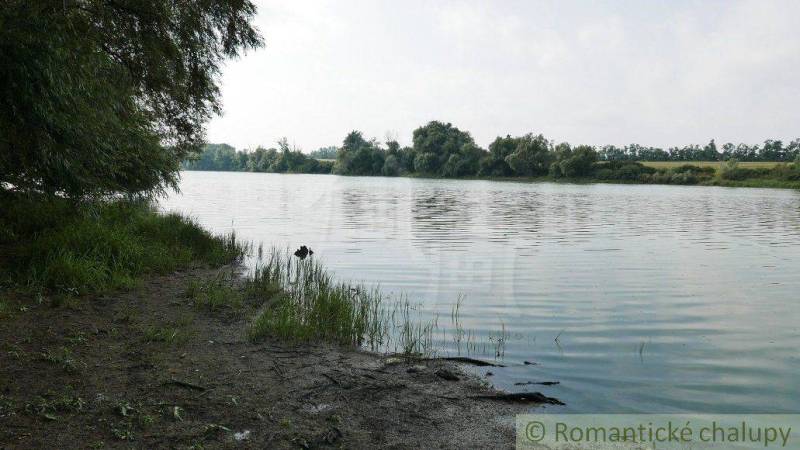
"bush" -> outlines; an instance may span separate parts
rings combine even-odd
[[[776,178],[781,180],[792,181],[796,181],[800,180],[800,162],[796,162],[792,164],[779,164],[773,167],[769,172],[768,176],[772,178]]]
[[[147,202],[114,201],[83,203],[74,203],[62,198],[21,197],[3,198],[0,224],[14,237],[14,241],[0,242],[7,245],[10,259],[0,262],[5,277],[33,288],[80,293],[96,292],[132,286],[136,278],[148,273],[167,273],[178,268],[201,264],[216,266],[235,261],[243,256],[246,248],[237,242],[235,236],[213,236],[191,220],[176,214],[159,215]]]
[[[678,173],[689,172],[697,173],[701,174],[712,175],[716,173],[716,169],[711,166],[699,166],[688,164],[684,164],[682,165],[671,169],[671,170]]]
[[[574,150],[568,148],[557,153],[558,160],[550,165],[549,171],[549,175],[555,178],[566,177],[583,177],[591,175],[595,163],[597,159],[597,154],[593,147],[587,146],[577,146]]]
[[[436,172],[438,168],[438,160],[435,154],[431,153],[420,153],[415,157],[414,162],[414,168],[416,172],[424,174],[431,174]]]
[[[398,159],[395,155],[388,155],[385,159],[381,174],[385,176],[396,176],[400,175],[401,171],[401,167],[400,163]]]
[[[739,167],[738,161],[735,159],[730,159],[723,164],[720,171],[720,177],[725,180],[733,180],[738,181],[750,178],[756,177],[759,172],[755,169],[745,168]]]
[[[494,155],[487,155],[479,160],[478,176],[501,177],[511,176],[512,171],[505,160]]]
[[[615,174],[613,170],[609,168],[599,168],[595,173],[595,177],[601,180],[611,180],[615,179]]]
[[[713,167],[703,167],[687,164],[672,168],[660,169],[651,173],[648,177],[651,183],[670,184],[696,184],[711,181],[717,170]]]
[[[642,165],[641,163],[629,161],[610,161],[606,163],[598,163],[596,166],[595,177],[604,180],[639,181],[646,181],[650,180],[650,175],[656,172],[654,168]]]

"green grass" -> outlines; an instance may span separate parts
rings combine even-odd
[[[210,311],[218,311],[224,309],[238,309],[243,305],[244,295],[241,291],[234,286],[234,274],[222,274],[207,280],[194,280],[190,282],[185,293],[186,297],[192,300],[196,307]]]
[[[751,178],[753,179],[737,180],[728,180],[720,179],[714,180],[713,185],[727,187],[737,187],[760,188],[772,188],[795,189],[800,189],[800,181],[794,181],[766,178]]]
[[[376,345],[382,336],[379,308],[382,301],[381,293],[346,283],[335,282],[323,267],[312,258],[304,260],[295,259],[287,252],[273,251],[268,260],[256,268],[248,284],[248,290],[252,293],[281,291],[272,296],[250,326],[249,337],[254,341],[269,335],[294,341],[325,341],[349,345],[363,345],[367,339],[367,344]]]
[[[27,287],[35,291],[43,290],[78,295],[131,287],[143,275],[168,273],[177,269],[199,265],[217,266],[240,260],[246,251],[246,246],[238,242],[235,235],[214,236],[190,219],[176,214],[159,214],[149,203],[142,201],[99,201],[78,203],[62,198],[14,195],[0,192],[0,248],[0,277],[17,286]]]
[[[437,352],[434,336],[440,331],[437,315],[432,319],[424,318],[421,306],[402,297],[398,299],[387,297],[378,289],[336,280],[320,263],[312,258],[300,260],[285,252],[273,249],[267,259],[262,261],[245,283],[249,298],[264,294],[261,309],[249,326],[248,335],[251,340],[258,341],[270,336],[294,342],[328,342],[366,348],[372,351],[431,356]],[[442,330],[444,342],[448,331],[456,333],[459,340],[465,334],[457,313],[462,301],[460,297],[453,312],[451,330]],[[503,346],[507,337],[504,331],[494,341],[494,347]],[[474,337],[470,337],[468,347],[477,348]]]
[[[723,162],[715,161],[638,161],[643,165],[660,169],[664,169],[680,167],[686,165],[690,165],[702,167],[713,167],[719,170]],[[783,163],[777,162],[766,162],[761,161],[757,162],[739,162],[738,165],[744,168],[770,168]]]
[[[47,420],[58,420],[57,413],[78,413],[82,411],[87,403],[80,397],[72,394],[71,390],[58,395],[50,392],[25,405],[25,411],[29,414],[39,416]]]
[[[45,349],[40,355],[41,360],[45,361],[55,366],[59,367],[67,373],[77,373],[83,368],[84,364],[73,355],[71,350],[65,347],[62,347],[58,349]]]
[[[168,326],[149,326],[143,330],[144,340],[147,343],[158,343],[175,344],[184,342],[188,337],[182,329],[178,327]]]

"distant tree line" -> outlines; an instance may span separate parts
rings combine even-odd
[[[485,150],[476,145],[470,134],[455,127],[451,124],[434,121],[413,131],[412,147],[400,147],[396,141],[391,140],[382,145],[374,139],[368,140],[358,131],[349,132],[338,153],[334,173],[349,175],[378,175],[391,176],[413,174],[446,177],[530,177],[615,179],[645,182],[667,182],[694,183],[716,171],[689,165],[657,170],[634,162],[639,161],[794,161],[800,153],[800,138],[785,146],[782,141],[768,140],[761,146],[725,144],[720,152],[713,140],[703,147],[693,146],[665,149],[632,145],[624,147],[606,146],[598,150],[592,146],[553,142],[540,135],[529,134],[515,137],[497,137]],[[764,171],[746,172],[753,176],[765,176]]]
[[[591,146],[572,146],[566,143],[555,145],[541,135],[528,134],[517,137],[498,137],[489,146],[488,151],[478,147],[469,133],[458,129],[451,124],[434,121],[414,131],[412,147],[400,147],[396,141],[388,141],[385,148],[375,140],[366,140],[360,132],[354,130],[345,139],[338,153],[334,173],[349,175],[378,175],[393,176],[409,174],[448,177],[534,177],[549,176],[555,178],[574,178],[591,176],[599,159],[599,153]]]
[[[415,175],[441,177],[546,177],[552,179],[591,179],[646,183],[696,184],[711,181],[716,175],[732,181],[750,178],[770,178],[788,181],[800,181],[800,162],[761,169],[739,167],[736,161],[764,161],[787,162],[800,158],[800,138],[784,146],[783,141],[767,140],[763,146],[725,144],[720,152],[713,140],[704,146],[673,147],[667,150],[633,144],[625,147],[606,146],[599,149],[592,146],[555,142],[531,133],[521,136],[497,137],[485,150],[477,145],[470,134],[448,123],[433,121],[413,131],[412,146],[401,147],[395,139],[382,143],[374,139],[367,139],[360,131],[352,131],[345,138],[340,148],[326,147],[306,155],[297,150],[290,150],[284,138],[279,144],[279,150],[258,148],[251,152],[237,151],[229,145],[209,145],[199,159],[184,163],[187,169],[210,170],[239,170],[259,172],[332,173],[344,175],[381,176]],[[652,168],[637,161],[730,161],[718,175],[715,168],[684,164],[666,168]]]
[[[755,145],[726,143],[719,150],[713,139],[703,147],[693,145],[682,147],[673,147],[666,150],[654,147],[646,147],[634,144],[620,148],[612,145],[602,147],[598,152],[600,159],[611,161],[617,160],[636,161],[725,161],[733,159],[745,162],[786,162],[793,161],[800,152],[800,139],[796,139],[786,145],[780,140],[766,140],[761,146]]]
[[[338,152],[338,148],[334,146],[330,146],[328,147],[322,147],[317,150],[310,152],[309,156],[313,158],[320,159],[324,159],[335,160],[337,156]]]
[[[182,167],[186,170],[231,171],[265,172],[280,173],[331,173],[333,162],[329,161],[321,161],[290,147],[286,139],[281,139],[278,143],[278,148],[271,148],[267,149],[259,147],[253,151],[237,151],[234,147],[227,144],[207,144],[198,156],[184,161]]]

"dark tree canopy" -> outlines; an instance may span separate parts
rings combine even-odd
[[[451,156],[459,154],[465,144],[475,144],[469,133],[460,130],[449,123],[431,121],[426,125],[413,131],[413,149],[416,154],[415,161],[415,170],[422,173],[438,174],[442,166],[449,160]]]
[[[180,161],[201,148],[204,123],[220,110],[217,81],[222,61],[262,44],[259,34],[250,24],[256,8],[249,0],[201,0],[183,3],[166,0],[75,0],[53,1],[5,0],[0,15],[0,182],[18,189],[32,189],[75,196],[117,193],[147,193],[174,186]]]
[[[182,163],[182,168],[186,170],[229,171],[237,171],[283,173],[330,173],[334,164],[330,161],[321,161],[304,154],[298,150],[290,148],[288,141],[284,138],[278,142],[278,149],[259,147],[251,151],[238,151],[233,146],[226,144],[206,144],[199,155]]]
[[[529,134],[515,139],[516,145],[511,153],[505,156],[505,160],[515,175],[522,176],[537,176],[547,174],[552,160],[552,156],[550,152],[550,142],[542,135],[535,136],[532,134]]]

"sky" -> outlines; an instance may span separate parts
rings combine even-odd
[[[306,152],[330,145],[339,146],[347,133],[354,129],[384,142],[388,137],[410,146],[413,130],[432,120],[445,121],[469,132],[483,148],[498,136],[540,133],[557,142],[596,145],[635,143],[663,147],[703,144],[709,141],[757,143],[769,138],[791,140],[800,137],[800,32],[797,27],[800,1],[743,0],[529,1],[354,1],[255,0],[259,10],[255,22],[265,39],[266,46],[225,64],[221,81],[224,114],[208,123],[207,140],[243,148],[269,147],[282,137]]]

